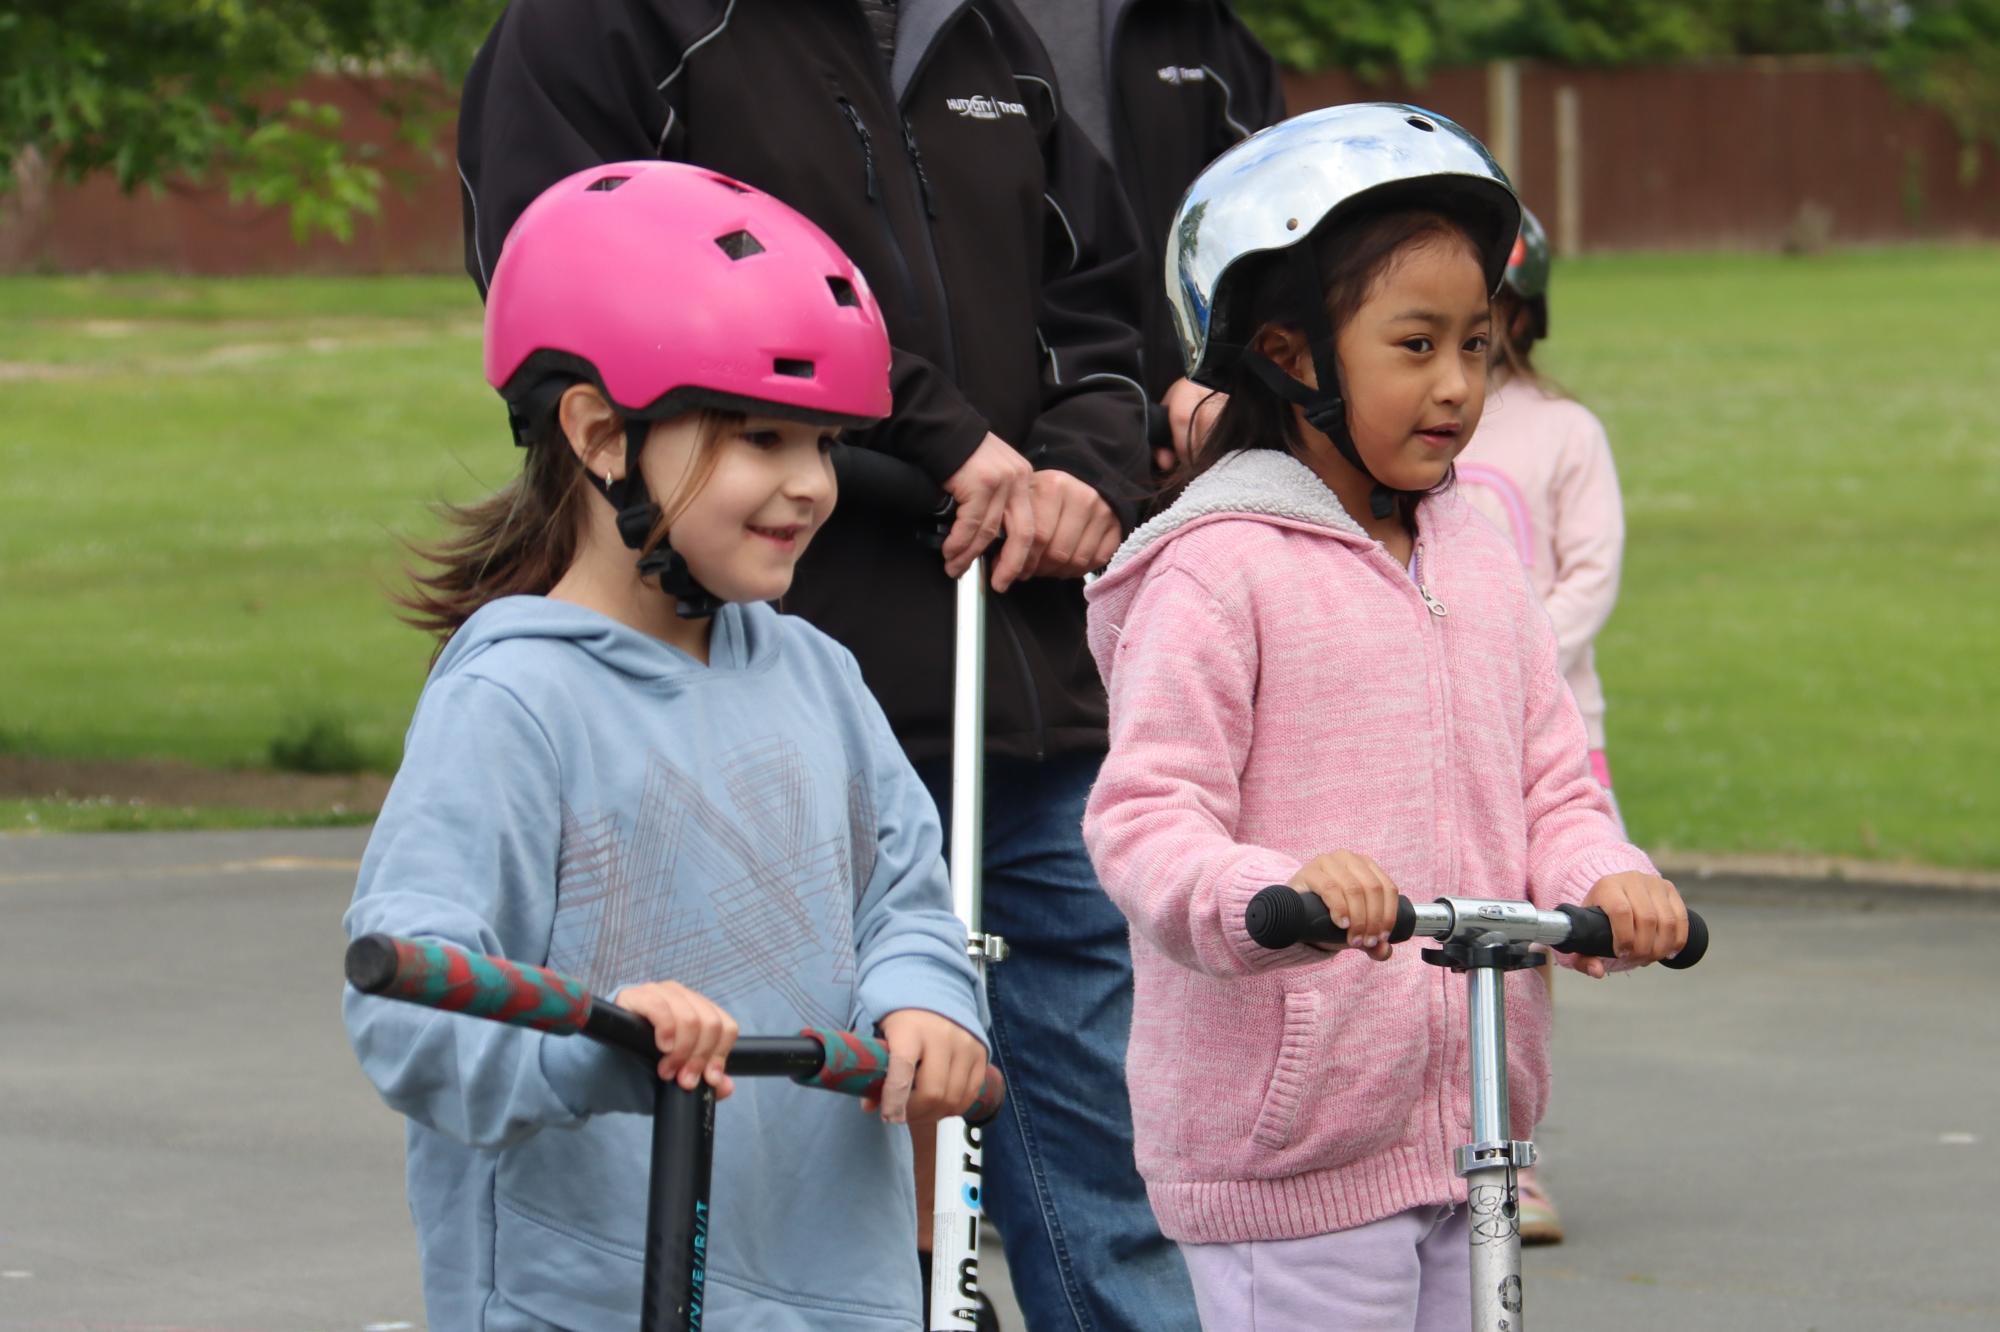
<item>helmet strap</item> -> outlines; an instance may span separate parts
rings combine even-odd
[[[1300,312],[1318,386],[1311,388],[1253,349],[1247,352],[1247,365],[1266,386],[1301,409],[1308,423],[1332,442],[1342,459],[1373,483],[1368,504],[1373,518],[1380,521],[1393,515],[1398,498],[1412,493],[1391,488],[1378,481],[1362,459],[1352,437],[1343,391],[1334,333],[1323,301],[1324,284],[1309,244],[1295,245],[1289,251],[1292,290],[1309,293]]]
[[[1391,516],[1400,493],[1377,481],[1360,457],[1350,431],[1344,398],[1339,387],[1337,357],[1329,341],[1317,340],[1311,346],[1319,388],[1311,388],[1266,357],[1252,350],[1245,355],[1245,364],[1257,378],[1278,395],[1300,407],[1308,423],[1332,442],[1342,458],[1373,483],[1369,503],[1371,516],[1378,520]]]
[[[615,509],[617,530],[625,547],[642,553],[636,565],[641,578],[654,578],[664,593],[675,599],[677,616],[684,619],[710,618],[725,604],[701,585],[682,555],[672,547],[667,533],[649,550],[646,543],[660,522],[663,513],[648,491],[640,467],[640,455],[650,431],[650,421],[629,418],[626,423],[626,464],[624,477],[614,481],[597,476],[585,466],[585,476]]]

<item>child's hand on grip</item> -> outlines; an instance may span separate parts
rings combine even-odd
[[[975,1100],[985,1080],[988,1056],[983,1042],[951,1020],[926,1010],[906,1009],[889,1013],[880,1023],[881,1035],[890,1055],[887,1075],[878,1094],[863,1100],[864,1110],[879,1111],[885,1123],[927,1123],[963,1113]]]
[[[1290,888],[1313,893],[1325,904],[1335,924],[1347,932],[1348,946],[1364,950],[1376,961],[1388,960],[1392,951],[1387,937],[1395,925],[1400,891],[1384,870],[1368,856],[1343,850],[1319,856],[1302,867],[1290,882]]]
[[[657,1072],[662,1081],[677,1080],[683,1089],[692,1090],[705,1080],[721,1100],[733,1093],[733,1081],[725,1072],[726,1058],[739,1032],[738,1023],[720,1007],[702,995],[674,982],[657,982],[622,988],[612,1002],[651,1021],[661,1056]]]
[[[1687,943],[1687,910],[1674,885],[1663,878],[1637,871],[1610,875],[1596,882],[1582,905],[1603,909],[1609,919],[1618,960],[1636,966],[1673,956]],[[1572,954],[1573,967],[1599,979],[1607,973],[1604,959]]]

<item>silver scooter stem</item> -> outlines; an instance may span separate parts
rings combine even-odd
[[[956,582],[953,727],[948,868],[954,911],[966,928],[969,950],[982,993],[987,963],[1005,957],[1005,941],[981,933],[981,868],[983,864],[983,810],[986,558],[980,557]],[[976,1327],[984,1131],[953,1117],[937,1124],[933,1216],[932,1284],[927,1328],[953,1332],[972,1332]]]
[[[1468,1187],[1472,1332],[1523,1332],[1517,1169],[1533,1163],[1533,1144],[1510,1142],[1506,1055],[1505,971],[1480,966],[1468,972],[1468,1012],[1473,1143],[1458,1150],[1456,1164]]]

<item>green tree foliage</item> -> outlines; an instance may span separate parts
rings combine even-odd
[[[1343,67],[1373,78],[1392,72],[1416,80],[1436,65],[1504,58],[1532,58],[1577,65],[1608,66],[1742,55],[1861,52],[1882,50],[1912,11],[1987,10],[2000,0],[1661,0],[1240,0],[1239,8],[1284,63],[1300,69]]]
[[[1239,10],[1281,62],[1296,70],[1347,69],[1370,81],[1394,75],[1419,83],[1433,67],[1508,58],[1537,59],[1578,66],[1612,66],[1734,56],[1829,54],[1869,55],[1904,94],[1936,107],[1949,117],[1968,147],[1963,170],[1976,170],[1980,141],[2000,147],[2000,0],[1239,0]]]
[[[375,214],[384,180],[379,146],[343,142],[340,110],[296,95],[302,78],[314,72],[436,72],[455,82],[500,8],[500,0],[17,0],[0,8],[0,193],[12,188],[23,153],[33,149],[64,180],[109,172],[126,191],[182,179],[199,182],[219,173],[235,196],[286,209],[298,237],[321,230],[347,240],[357,214]],[[448,106],[419,95],[420,83],[408,82],[388,106],[406,140],[426,147]]]
[[[1883,72],[1902,92],[1939,108],[1953,123],[1966,147],[1959,169],[1968,179],[1977,172],[1980,142],[2000,148],[2000,0],[1910,0],[1895,37],[1878,59]]]

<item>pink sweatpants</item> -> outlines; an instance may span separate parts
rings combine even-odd
[[[1470,1316],[1469,1239],[1465,1209],[1436,1206],[1409,1210],[1360,1227],[1302,1239],[1180,1245],[1192,1282],[1202,1327],[1210,1332],[1463,1332]]]

